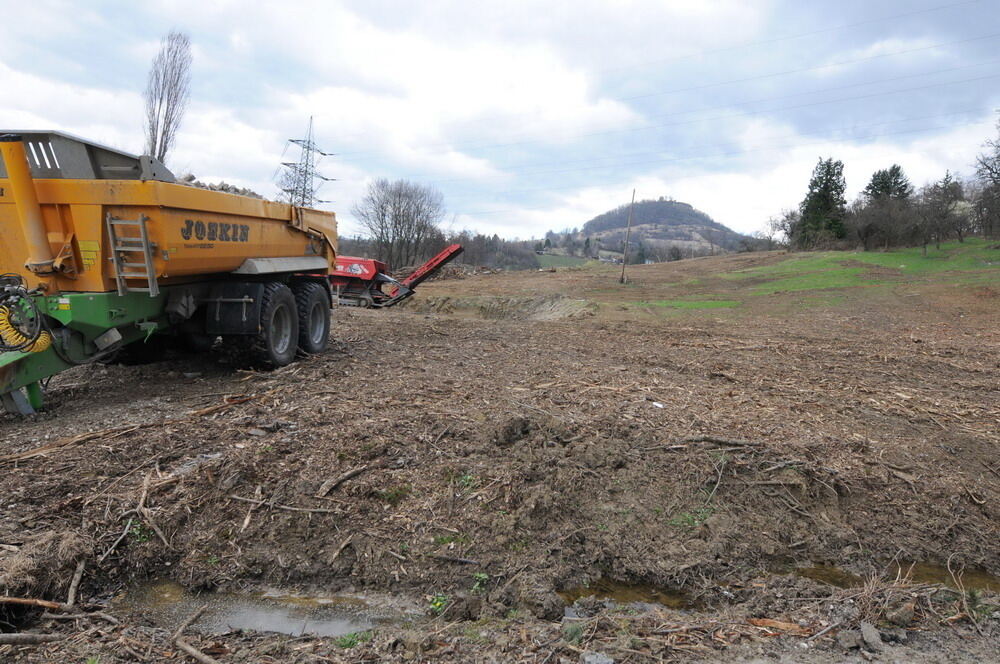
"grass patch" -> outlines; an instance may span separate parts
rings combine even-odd
[[[479,623],[467,626],[462,629],[463,638],[468,641],[479,644],[489,643],[490,640],[482,628],[482,627]]]
[[[699,526],[707,520],[714,512],[713,508],[706,506],[687,512],[683,512],[670,519],[667,523],[672,526],[687,529],[693,529]]]
[[[851,259],[877,266],[900,269],[904,274],[916,275],[949,271],[970,271],[1000,268],[1000,249],[990,249],[996,244],[977,238],[969,238],[963,243],[953,242],[943,243],[940,251],[930,245],[926,258],[921,247],[896,250],[888,252],[855,252],[848,255]]]
[[[373,636],[372,631],[360,632],[350,633],[336,638],[334,642],[337,647],[344,649],[349,649],[355,647],[360,644],[371,640]]]
[[[568,622],[563,624],[562,629],[562,635],[564,640],[568,643],[573,644],[577,644],[582,640],[585,631],[586,625],[582,620],[578,622]]]
[[[412,489],[409,485],[400,485],[388,489],[376,491],[375,494],[377,498],[394,506],[398,505],[411,493]]]
[[[969,238],[964,243],[952,242],[942,244],[940,250],[929,246],[926,257],[921,247],[901,249],[885,252],[821,252],[792,254],[782,262],[719,275],[722,279],[739,281],[752,279],[765,281],[750,288],[751,294],[762,295],[785,292],[848,288],[876,285],[897,280],[890,276],[871,275],[870,270],[879,268],[892,270],[904,280],[945,272],[979,272],[1000,269],[1000,249],[992,249],[994,245],[978,238]]]
[[[430,611],[436,615],[441,615],[447,608],[451,601],[448,595],[441,593],[437,593],[431,597],[429,604]]]
[[[843,268],[839,270],[834,269],[797,275],[778,279],[752,288],[752,293],[762,295],[783,292],[790,292],[829,289],[847,288],[878,283],[869,279],[862,279],[861,275],[865,272],[864,268]]]
[[[591,261],[589,259],[578,257],[559,255],[537,255],[536,257],[541,268],[568,267],[580,266]]]
[[[740,302],[733,300],[656,300],[654,301],[643,301],[629,303],[635,306],[650,307],[648,306],[663,307],[681,309],[707,309],[734,308],[740,306]]]

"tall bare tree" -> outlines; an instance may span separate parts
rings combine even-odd
[[[962,240],[966,223],[963,219],[964,214],[959,205],[964,198],[964,191],[961,182],[950,171],[946,171],[945,175],[941,180],[927,185],[921,190],[917,207],[915,234],[923,248],[923,253],[926,257],[928,243],[933,241],[938,249],[942,240],[958,229],[963,228],[959,236]]]
[[[444,216],[445,210],[441,193],[437,189],[403,180],[392,181],[382,178],[371,182],[363,199],[353,206],[352,211],[372,239],[379,258],[397,268],[407,266],[422,257],[429,244],[441,234],[437,227]]]
[[[160,50],[153,60],[144,93],[146,152],[162,162],[173,145],[186,108],[190,92],[190,71],[192,60],[190,40],[186,34],[172,30],[161,42]]]
[[[977,156],[976,166],[977,174],[982,181],[988,184],[996,186],[1000,186],[1000,120],[997,124],[998,138],[987,140],[984,144],[985,151]]]
[[[997,124],[998,137],[987,141],[984,145],[985,151],[978,156],[976,166],[977,175],[979,179],[979,185],[977,193],[973,198],[975,213],[981,231],[985,237],[995,237],[1000,234],[1000,120]]]

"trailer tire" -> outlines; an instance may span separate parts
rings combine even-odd
[[[295,359],[299,334],[298,312],[295,298],[291,290],[285,284],[278,282],[270,282],[265,285],[261,299],[260,316],[257,334],[237,338],[244,357],[249,363],[266,368],[276,368],[290,364]]]
[[[331,302],[326,288],[315,282],[303,282],[296,286],[294,291],[299,323],[298,350],[303,354],[316,354],[325,351],[328,346],[331,322],[330,318]]]

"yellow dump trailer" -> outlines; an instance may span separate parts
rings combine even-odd
[[[207,351],[219,339],[250,363],[272,367],[290,363],[297,354],[323,351],[328,342],[332,296],[327,277],[336,259],[336,222],[334,214],[179,184],[164,166],[151,157],[132,155],[58,132],[0,131],[0,395],[7,410],[26,414],[41,405],[40,380],[72,366],[107,359],[128,349],[145,348],[168,337]]]

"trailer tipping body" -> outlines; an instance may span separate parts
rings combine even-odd
[[[290,362],[297,352],[315,352],[326,345],[332,296],[327,278],[336,261],[336,219],[334,214],[179,184],[164,166],[150,157],[132,155],[58,132],[0,132],[0,342],[0,394],[7,409],[25,413],[40,402],[37,381],[74,365],[106,358],[128,346],[150,340],[155,335],[182,337],[206,348],[216,338],[246,350],[246,356],[270,367]],[[314,315],[325,305],[324,316]],[[44,349],[39,341],[51,339]]]

